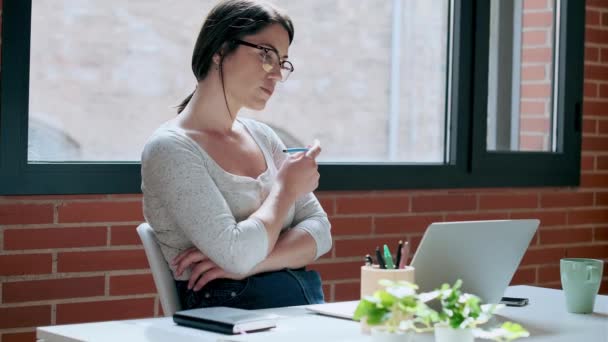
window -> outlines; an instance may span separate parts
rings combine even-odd
[[[296,38],[289,52],[296,71],[279,89],[262,114],[248,110],[242,114],[270,124],[289,146],[302,145],[318,137],[324,145],[321,166],[321,190],[577,184],[580,153],[580,104],[582,96],[584,5],[572,0],[527,1],[365,0],[354,2],[315,0],[308,1],[284,0],[276,2],[287,10],[296,25]],[[126,4],[120,1],[28,0],[4,3],[2,23],[2,85],[0,108],[0,192],[8,194],[59,193],[127,193],[139,191],[139,154],[147,138],[159,124],[175,115],[174,106],[195,88],[190,68],[190,56],[202,19],[216,1],[182,1],[177,5],[167,0]]]

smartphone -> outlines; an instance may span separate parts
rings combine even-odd
[[[500,303],[509,306],[522,307],[527,305],[529,301],[528,298],[505,297],[504,298],[503,296],[500,302]]]

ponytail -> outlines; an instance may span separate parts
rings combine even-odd
[[[179,114],[182,112],[189,102],[194,94],[195,91],[193,91],[190,95],[185,98],[177,107],[177,114]]]

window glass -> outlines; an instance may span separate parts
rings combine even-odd
[[[244,111],[241,115],[253,117],[272,126],[289,146],[307,145],[317,137],[323,144],[322,161],[377,162],[443,162],[445,133],[448,61],[448,27],[449,1],[443,0],[306,0],[282,0],[274,2],[287,10],[295,25],[295,39],[288,54],[296,70],[285,83],[280,84],[263,112]],[[160,124],[176,115],[175,105],[194,90],[195,82],[190,66],[193,46],[204,18],[216,1],[206,0],[154,1],[88,0],[37,0],[32,2],[28,161],[138,161],[145,141]]]
[[[551,0],[523,0],[507,1],[491,0],[491,26],[490,31],[487,139],[487,149],[494,151],[555,151],[555,140],[554,89],[555,43],[555,2]]]

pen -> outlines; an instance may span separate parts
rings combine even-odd
[[[365,257],[365,265],[368,266],[372,266],[372,264],[373,262],[371,257],[368,253]]]
[[[401,263],[402,253],[403,241],[401,240],[399,240],[396,257],[395,264],[397,267],[398,268],[402,268],[400,267]]]
[[[308,148],[285,148],[287,149],[283,149],[282,152],[287,153],[304,152],[306,152],[310,149]]]
[[[385,243],[384,246],[384,258],[386,269],[395,269],[395,265],[393,263],[392,256],[388,247]]]
[[[386,268],[385,263],[383,259],[380,251],[380,247],[377,246],[375,251],[378,264],[382,270]]]
[[[409,257],[409,245],[408,241],[406,241],[403,246],[402,249],[402,258],[398,266],[400,268],[405,268],[407,261]]]

